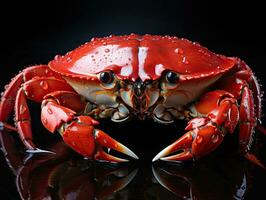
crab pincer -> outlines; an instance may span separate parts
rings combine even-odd
[[[76,112],[57,104],[50,99],[46,102],[44,104],[41,115],[43,124],[50,132],[55,132],[57,129],[66,144],[84,157],[94,159],[100,161],[104,161],[116,163],[121,162],[126,162],[129,160],[116,157],[104,151],[104,147],[105,148],[111,149],[127,155],[133,158],[138,159],[138,158],[131,150],[108,135],[101,130],[94,127],[100,123],[89,116],[75,116]],[[54,115],[51,118],[51,112]]]
[[[76,121],[74,121],[66,127],[65,131],[61,133],[64,140],[64,142],[67,144],[73,149],[85,157],[92,158],[99,161],[118,162],[126,162],[130,160],[116,157],[104,151],[104,148],[111,149],[127,155],[135,159],[138,159],[137,155],[134,154],[131,150],[108,135],[101,130],[94,128],[94,125],[97,125],[98,123],[90,117],[86,116],[80,116],[76,118]]]
[[[187,126],[186,130],[190,130],[180,138],[170,145],[164,149],[153,158],[153,161],[159,160],[170,161],[179,161],[192,160],[197,159],[207,154],[217,148],[221,143],[223,139],[223,135],[221,131],[214,125],[210,123],[196,128],[191,128],[191,126]],[[203,118],[197,121],[207,121]],[[177,153],[169,156],[168,155],[173,153]]]

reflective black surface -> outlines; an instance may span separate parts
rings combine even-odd
[[[264,182],[266,174],[264,170],[250,163],[239,155],[235,154],[235,148],[230,147],[231,141],[225,141],[225,144],[211,155],[195,163],[190,162],[182,164],[179,163],[173,164],[163,162],[151,163],[151,159],[157,149],[151,143],[159,143],[156,139],[147,139],[140,136],[148,133],[142,130],[143,127],[152,126],[153,122],[141,123],[143,126],[136,126],[137,122],[133,121],[126,126],[121,126],[107,122],[106,121],[103,125],[112,129],[111,134],[118,129],[128,134],[127,138],[131,138],[134,143],[139,145],[132,147],[141,158],[139,161],[116,165],[104,163],[94,162],[84,159],[72,151],[55,135],[51,135],[36,122],[34,126],[39,127],[39,140],[37,144],[50,151],[56,152],[56,155],[52,154],[25,154],[21,144],[17,142],[15,133],[5,131],[1,133],[1,139],[8,161],[10,169],[4,169],[7,182],[1,182],[3,190],[1,195],[9,199],[49,199],[208,199],[256,199],[264,194]],[[157,131],[172,131],[176,126],[163,126],[155,124],[154,128],[150,128],[150,131],[156,133],[158,137],[164,135],[155,132]],[[265,138],[261,136],[257,149],[261,150],[265,148]],[[263,151],[256,153],[262,160],[265,164],[265,155],[262,155]],[[133,135],[138,134],[139,141]],[[122,142],[124,137],[119,137]],[[4,159],[1,166],[4,166]],[[12,169],[13,175],[10,174]]]
[[[151,161],[155,154],[182,134],[184,125],[181,121],[172,126],[159,125],[149,121],[144,122],[132,121],[126,124],[113,124],[107,121],[102,122],[101,128],[130,148],[141,158],[139,162],[123,166],[107,166],[86,161],[67,149],[62,147],[59,136],[50,134],[41,127],[39,120],[39,106],[30,102],[34,120],[33,127],[36,143],[44,149],[58,148],[62,153],[56,158],[45,155],[29,158],[24,162],[25,156],[19,142],[12,138],[17,137],[15,133],[4,133],[2,139],[6,149],[12,170],[8,167],[2,153],[0,157],[0,199],[20,199],[17,186],[23,196],[39,197],[50,195],[54,200],[69,196],[65,199],[74,199],[75,195],[80,195],[80,199],[90,199],[104,197],[111,199],[181,199],[185,198],[198,199],[263,199],[264,195],[266,175],[265,171],[251,164],[244,159],[235,154],[237,134],[227,138],[224,145],[212,155],[194,164],[190,163],[183,166],[158,163],[153,167]],[[1,33],[0,86],[2,91],[12,77],[25,67],[34,64],[45,64],[57,54],[63,54],[89,40],[93,37],[107,36],[111,34],[148,33],[152,34],[173,35],[196,41],[215,52],[230,56],[238,56],[247,62],[258,77],[264,90],[266,82],[266,77],[264,73],[265,65],[266,42],[264,26],[266,16],[261,1],[240,2],[212,1],[169,1],[165,0],[151,1],[73,1],[67,0],[62,2],[56,1],[34,1],[20,2],[10,1],[5,5],[1,5]],[[257,133],[256,154],[265,164],[265,137]],[[265,125],[265,116],[261,120]],[[265,105],[262,112],[265,113]],[[262,104],[266,103],[264,98]]]

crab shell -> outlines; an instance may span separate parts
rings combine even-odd
[[[68,82],[78,93],[97,105],[104,105],[110,107],[120,107],[116,97],[118,96],[115,85],[104,85],[99,82],[99,74],[104,71],[112,71],[115,75],[117,79],[121,81],[126,80],[133,82],[140,80],[143,82],[147,80],[159,80],[165,70],[173,71],[179,74],[179,81],[178,85],[163,84],[160,88],[151,88],[146,91],[144,111],[156,103],[160,95],[164,97],[164,107],[177,107],[193,101],[210,85],[236,64],[234,59],[212,53],[208,49],[201,46],[197,43],[193,43],[185,39],[167,36],[158,36],[146,35],[142,36],[134,34],[124,36],[112,36],[104,38],[92,39],[91,41],[68,53],[64,56],[56,56],[54,60],[49,63],[50,69],[62,75]],[[125,103],[131,107],[134,107],[132,98],[133,94],[132,87],[129,87],[120,89],[119,94]]]

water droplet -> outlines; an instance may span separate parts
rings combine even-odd
[[[189,63],[186,58],[187,57],[183,57],[182,63],[183,61],[184,64],[188,64]]]
[[[106,50],[105,48],[105,53],[109,53],[110,51],[111,50],[107,48]]]
[[[45,124],[47,124],[47,119],[45,117],[43,120],[43,124],[47,125]]]
[[[91,42],[95,41],[95,38],[91,38]]]
[[[49,108],[48,107],[47,111],[49,114],[53,114],[53,111]]]
[[[19,110],[20,114],[24,114],[25,113],[27,109],[25,105],[21,105],[20,108],[20,112]]]
[[[179,48],[177,48],[173,51],[178,54],[183,54],[183,50]]]
[[[57,60],[61,57],[58,55],[57,55],[53,58],[56,60]]]
[[[202,143],[203,139],[203,137],[202,136],[198,136],[196,137],[196,141],[198,144]]]
[[[67,61],[68,63],[72,61],[73,60],[69,57],[68,56]]]
[[[215,134],[216,135],[212,135],[211,139],[213,143],[215,143],[219,141],[219,135]]]
[[[49,86],[47,82],[48,81],[42,81],[41,80],[40,85],[42,88],[42,89],[47,90]]]

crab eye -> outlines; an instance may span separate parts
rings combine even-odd
[[[166,73],[166,78],[167,82],[173,84],[177,83],[179,79],[179,75],[177,73],[170,71]]]
[[[113,83],[112,82],[114,79],[112,72],[108,71],[104,71],[106,72],[101,72],[99,78],[102,83],[107,84]]]

